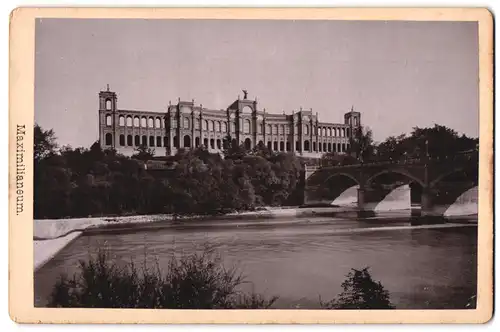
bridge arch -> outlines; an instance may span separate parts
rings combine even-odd
[[[431,181],[429,185],[430,189],[431,188],[435,187],[435,185],[447,177],[456,173],[462,172],[466,171],[466,169],[462,167],[458,167],[460,168],[455,168],[447,172],[445,172],[440,175],[436,178]]]
[[[328,183],[332,178],[337,177],[343,176],[348,178],[352,180],[358,185],[360,185],[360,181],[354,176],[348,173],[340,172],[339,173],[335,173],[327,177],[324,181],[324,183]]]
[[[383,170],[372,175],[365,181],[365,185],[368,187],[371,185],[374,179],[383,174],[391,174],[389,173],[399,174],[405,176],[411,180],[419,184],[423,187],[425,187],[425,184],[423,180],[415,176],[409,172],[405,170],[395,169],[386,169],[388,170]]]

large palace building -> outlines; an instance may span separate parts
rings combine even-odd
[[[99,140],[102,148],[112,148],[125,155],[132,155],[137,147],[144,145],[154,149],[156,157],[174,155],[178,149],[205,146],[210,152],[222,152],[224,139],[229,136],[250,150],[261,142],[273,151],[294,152],[305,157],[319,157],[326,152],[345,153],[349,146],[349,137],[361,124],[361,114],[352,110],[344,114],[344,123],[332,123],[320,122],[317,113],[313,114],[312,110],[299,109],[289,114],[275,114],[259,109],[257,99],[253,100],[248,99],[247,92],[243,89],[244,97],[236,100],[225,109],[216,110],[205,108],[201,105],[195,105],[194,101],[179,101],[174,105],[169,105],[165,112],[154,112],[118,109],[116,93],[109,90],[109,85],[107,90],[99,92]]]

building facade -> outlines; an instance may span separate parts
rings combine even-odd
[[[178,149],[204,146],[211,152],[221,152],[224,148],[223,143],[228,135],[232,139],[250,149],[261,143],[273,151],[294,152],[305,157],[318,157],[327,152],[345,153],[349,147],[350,135],[361,126],[361,114],[352,110],[344,114],[344,123],[328,123],[319,121],[318,115],[309,110],[300,109],[289,114],[275,114],[259,109],[257,99],[253,100],[248,99],[246,90],[242,99],[238,98],[225,109],[216,110],[206,108],[191,101],[179,101],[174,105],[170,104],[165,112],[153,112],[121,109],[117,108],[117,94],[111,91],[108,89],[99,93],[99,141],[103,149],[112,148],[125,155],[132,155],[137,147],[144,145],[155,150],[155,156],[164,156],[175,155]]]

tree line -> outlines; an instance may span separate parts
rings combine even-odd
[[[169,158],[173,169],[155,174],[144,169],[144,161],[154,158],[154,150],[141,145],[132,157],[123,156],[112,149],[103,150],[97,141],[89,148],[58,147],[54,130],[46,130],[35,124],[34,133],[34,218],[54,218],[114,215],[166,213],[177,215],[214,215],[245,210],[253,210],[263,206],[301,205],[303,196],[304,182],[303,175],[304,165],[313,162],[299,157],[292,153],[272,152],[263,143],[250,150],[229,137],[224,138],[224,150],[222,155],[209,153],[204,147],[188,150],[180,149],[176,155]],[[373,141],[371,129],[365,128],[356,131],[350,142],[348,154],[326,153],[320,161],[329,165],[417,158],[426,155],[445,158],[460,152],[477,149],[478,139],[460,135],[445,126],[436,125],[430,128],[416,128],[408,135],[392,136],[378,144]]]
[[[288,153],[271,154],[265,147],[259,146],[249,152],[234,143],[228,144],[223,157],[218,154],[211,154],[205,149],[181,150],[169,160],[173,166],[171,170],[160,172],[155,175],[145,170],[143,161],[152,158],[154,152],[141,146],[131,158],[119,154],[111,148],[103,150],[97,141],[89,149],[64,147],[58,149],[54,132],[35,125],[34,182],[34,218],[56,218],[113,215],[167,213],[178,215],[215,215],[244,210],[253,210],[261,206],[300,204],[301,198],[301,173],[304,167],[295,155]]]

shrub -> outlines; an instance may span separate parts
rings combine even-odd
[[[339,294],[337,298],[325,303],[320,301],[322,307],[326,309],[394,309],[394,307],[391,303],[389,293],[382,285],[380,282],[374,281],[367,268],[360,270],[352,269],[345,280],[342,284],[343,292]]]
[[[70,279],[63,274],[54,287],[49,306],[54,307],[116,308],[150,308],[193,309],[268,308],[272,306],[278,297],[267,299],[256,293],[247,294],[236,289],[244,282],[242,274],[235,268],[227,269],[221,264],[221,259],[211,251],[205,250],[204,252],[192,254],[178,258],[174,257],[169,261],[166,273],[162,274],[158,265],[153,269],[144,268],[139,269],[132,263],[122,268],[111,262],[106,253],[99,252],[96,258],[91,258],[88,262],[80,261],[80,273],[75,275]]]

